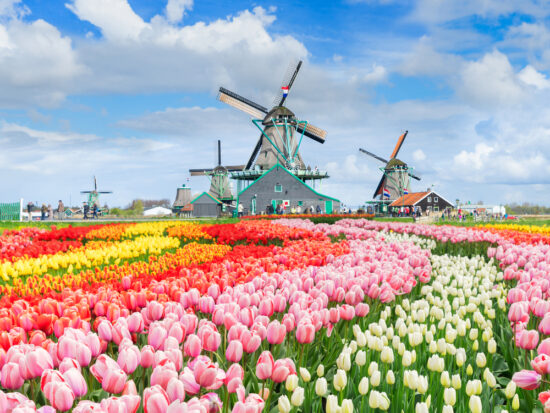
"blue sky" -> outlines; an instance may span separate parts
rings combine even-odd
[[[447,198],[495,203],[527,201],[548,204],[550,143],[550,114],[547,107],[550,89],[550,53],[546,47],[550,39],[550,5],[543,0],[501,1],[383,0],[328,2],[211,1],[175,0],[149,1],[105,0],[0,0],[0,172],[4,176],[0,201],[23,199],[54,204],[59,198],[76,203],[84,199],[78,192],[89,187],[95,174],[101,187],[115,191],[104,199],[110,205],[123,206],[135,198],[173,198],[177,186],[187,181],[189,168],[212,165],[216,138],[222,138],[224,163],[245,163],[258,135],[248,117],[216,101],[216,90],[222,85],[269,107],[290,61],[303,58],[304,64],[287,102],[297,115],[329,131],[325,145],[305,141],[301,152],[306,163],[327,170],[332,177],[321,185],[321,190],[353,206],[369,200],[380,176],[379,164],[356,151],[361,146],[387,158],[402,131],[410,130],[400,155],[423,179],[412,190],[432,186]],[[195,193],[208,188],[208,180],[199,177],[189,180]]]

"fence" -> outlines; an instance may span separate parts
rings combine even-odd
[[[22,205],[23,199],[18,202],[10,203],[0,203],[0,220],[5,220],[20,221],[22,218]]]

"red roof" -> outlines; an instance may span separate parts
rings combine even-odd
[[[180,211],[188,212],[189,211],[193,211],[194,207],[194,205],[192,204],[188,204],[184,206]]]
[[[414,205],[430,193],[431,192],[417,192],[413,193],[410,193],[398,198],[398,199],[394,200],[389,206],[393,207],[408,206],[412,206]]]

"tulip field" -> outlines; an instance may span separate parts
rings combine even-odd
[[[235,223],[206,224],[178,221],[103,224],[49,229],[30,227],[4,231],[0,238],[0,413],[53,412],[147,413],[282,412],[390,412],[401,413],[550,412],[550,229],[546,226],[491,224],[468,227],[378,221],[343,218],[332,224],[315,224],[306,218],[248,219]]]

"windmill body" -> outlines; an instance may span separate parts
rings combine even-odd
[[[410,192],[410,178],[421,180],[418,176],[414,175],[411,168],[404,162],[397,158],[397,156],[404,142],[408,133],[406,130],[399,138],[390,156],[389,161],[361,148],[358,150],[361,152],[376,159],[386,165],[380,168],[383,174],[373,195],[373,199],[379,198],[380,202],[392,201]]]
[[[244,165],[232,166],[225,166],[221,165],[221,141],[218,139],[218,164],[215,168],[189,169],[191,176],[207,176],[210,180],[210,188],[208,193],[213,197],[223,202],[230,203],[234,199],[230,183],[229,176],[230,172],[244,169]]]
[[[260,136],[247,163],[241,171],[236,171],[230,174],[233,179],[245,181],[252,181],[260,177],[274,166],[280,165],[294,172],[298,178],[304,181],[309,180],[317,180],[328,178],[328,174],[315,168],[307,167],[300,153],[300,147],[304,137],[314,140],[320,143],[324,143],[327,133],[323,130],[312,125],[307,121],[298,119],[295,115],[285,104],[288,94],[301,67],[301,61],[295,66],[291,66],[287,72],[281,88],[281,93],[277,98],[274,106],[270,109],[263,106],[222,87],[219,91],[218,99],[223,102],[250,115],[254,124],[260,130]]]
[[[93,205],[98,205],[96,206],[100,207],[99,195],[102,194],[111,194],[114,192],[110,191],[101,191],[97,189],[97,181],[95,175],[94,178],[94,189],[92,190],[81,191],[82,194],[88,194],[88,198],[87,202],[90,207],[93,207]]]

